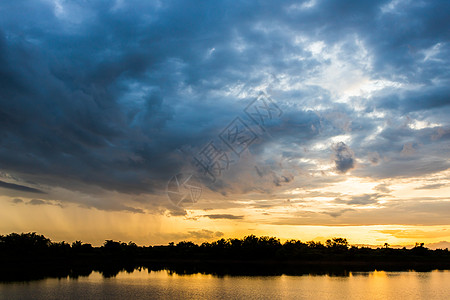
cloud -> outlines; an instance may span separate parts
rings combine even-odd
[[[377,165],[380,161],[381,158],[378,152],[371,152],[368,154],[368,158],[370,162],[374,165]]]
[[[121,211],[133,213],[144,214],[146,213],[144,209],[134,207],[115,202],[111,203],[105,202],[103,203],[98,204],[94,205],[91,205],[81,204],[81,206],[89,208],[94,208],[107,211]]]
[[[354,204],[356,209],[349,210],[337,217],[333,217],[329,214],[325,214],[324,211],[329,211],[333,212],[335,209],[316,211],[316,207],[303,207],[302,209],[292,210],[289,215],[275,215],[271,218],[267,220],[267,224],[278,225],[310,225],[333,226],[346,226],[381,225],[398,224],[419,226],[440,225],[448,225],[448,219],[450,216],[449,203],[443,199],[430,199],[424,200],[420,199],[398,199],[391,201],[369,208],[366,205],[375,203],[375,200],[363,201],[363,204]],[[346,200],[337,199],[336,204],[346,204]],[[357,206],[362,205],[363,209]]]
[[[379,184],[374,188],[375,190],[380,192],[383,193],[388,193],[392,191],[388,188],[390,186],[384,183],[383,184]]]
[[[203,229],[200,231],[190,231],[188,232],[189,236],[196,240],[201,239],[210,239],[219,238],[225,235],[223,234],[225,233],[218,231],[214,232],[209,230]]]
[[[340,216],[344,213],[348,211],[352,211],[352,209],[341,209],[339,210],[325,211],[321,213],[329,215],[332,217],[336,218]]]
[[[25,202],[21,199],[19,198],[15,198],[11,200],[13,203],[18,204]]]
[[[185,216],[187,215],[187,211],[186,210],[179,207],[171,207],[168,212],[170,216]]]
[[[36,205],[36,206],[41,205],[54,205],[62,207],[60,203],[57,203],[50,201],[39,199],[32,199],[28,201],[25,201],[19,198],[16,198],[11,200],[12,203],[17,204]]]
[[[0,188],[4,188],[22,192],[37,193],[39,194],[43,194],[46,193],[41,190],[34,188],[17,184],[0,181]]]
[[[28,201],[25,201],[19,198],[16,198],[11,200],[11,202],[15,204],[21,204],[37,206],[48,205],[52,205],[62,207],[61,203],[53,201],[38,199],[32,199]]]
[[[169,178],[183,170],[191,169],[194,156],[238,115],[253,129],[257,127],[242,111],[263,89],[272,97],[283,112],[282,116],[264,131],[258,130],[258,140],[239,157],[233,156],[235,163],[213,184],[205,184],[204,192],[208,199],[222,198],[225,206],[239,206],[228,199],[266,199],[293,188],[318,189],[345,180],[343,174],[372,179],[406,178],[438,173],[449,168],[449,66],[450,48],[448,31],[450,4],[446,1],[419,2],[405,1],[354,1],[346,3],[320,0],[306,10],[294,1],[270,1],[257,5],[242,1],[219,1],[196,6],[180,1],[162,3],[141,1],[78,3],[74,1],[62,1],[57,9],[51,1],[7,1],[0,4],[0,10],[10,12],[0,19],[0,169],[18,179],[11,183],[0,181],[0,185],[13,199],[24,193],[39,193],[42,200],[68,202],[91,208],[138,213],[169,210],[171,216],[185,216],[186,212],[172,207],[163,197]],[[377,202],[371,197],[345,200],[363,205]],[[331,143],[336,174],[330,175],[329,144]],[[69,198],[58,192],[62,189],[72,191]],[[388,189],[380,185],[376,191],[388,193]]]
[[[446,241],[439,241],[441,242],[433,243],[427,243],[426,246],[427,248],[434,249],[450,249],[450,242]]]
[[[195,230],[189,231],[185,233],[174,233],[164,234],[164,239],[166,239],[174,241],[186,241],[201,242],[211,240],[216,240],[224,236],[225,235],[223,232],[219,231],[215,231],[204,229],[200,229],[202,230]],[[156,234],[157,237],[161,239],[160,234]]]
[[[353,151],[346,144],[342,142],[340,142],[333,145],[332,149],[335,153],[335,163],[337,171],[341,173],[345,173],[355,167],[355,160]]]
[[[447,186],[447,184],[445,183],[439,183],[435,184],[430,184],[421,186],[416,188],[417,190],[428,189],[437,189]]]
[[[413,230],[401,230],[388,229],[384,230],[378,230],[378,232],[391,235],[397,238],[415,238],[415,239],[448,237],[450,236],[450,232],[449,232],[445,229],[437,231],[433,231]]]
[[[364,194],[366,195],[356,196],[352,196],[350,201],[347,202],[347,204],[356,204],[361,205],[376,204],[379,197],[382,197],[378,194]]]
[[[33,199],[28,202],[27,203],[27,204],[34,205],[44,205],[48,204],[48,202],[43,200],[37,199]]]
[[[412,144],[413,143],[405,143],[407,144],[403,145],[403,148],[401,152],[402,155],[411,155],[415,153],[415,150]]]
[[[354,196],[346,197],[344,198],[350,198],[348,199],[342,199],[342,197],[339,197],[334,200],[334,202],[339,204],[358,205],[368,205],[377,204],[378,202],[378,198],[384,196],[376,193],[374,194],[367,194]]]
[[[205,215],[203,216],[212,219],[223,219],[234,220],[238,220],[243,219],[243,216],[228,214],[212,214],[208,215]]]

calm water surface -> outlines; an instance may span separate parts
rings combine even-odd
[[[106,278],[95,271],[86,277],[56,279],[50,278],[43,280],[24,282],[0,283],[0,299],[7,299],[183,299],[428,299],[450,299],[450,271],[414,272],[354,272],[344,276],[316,275],[288,276],[219,276],[199,274],[191,275],[178,275],[168,271],[157,271],[137,270],[131,273],[121,272],[116,277]]]

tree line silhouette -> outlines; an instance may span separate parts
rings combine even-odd
[[[324,243],[312,241],[304,242],[293,239],[281,243],[280,239],[274,237],[249,235],[241,239],[236,238],[220,239],[213,242],[205,242],[201,244],[196,244],[190,241],[182,241],[176,244],[172,242],[167,245],[157,246],[139,246],[133,242],[125,242],[106,240],[102,246],[94,247],[90,244],[76,241],[71,244],[64,241],[60,242],[54,242],[44,236],[34,233],[12,233],[5,236],[0,235],[0,253],[2,257],[47,257],[94,256],[115,256],[127,258],[172,259],[212,259],[216,260],[231,259],[257,260],[261,259],[288,260],[292,259],[299,260],[361,259],[371,258],[422,259],[427,257],[444,258],[450,258],[448,249],[431,250],[425,247],[423,243],[417,243],[412,249],[400,248],[390,248],[386,242],[384,247],[374,248],[353,246],[349,244],[346,238],[335,238],[329,239]]]
[[[106,240],[102,246],[96,247],[78,240],[70,244],[66,242],[54,242],[45,236],[34,233],[0,235],[0,280],[7,280],[15,276],[23,276],[24,272],[45,272],[53,274],[73,274],[75,269],[77,274],[88,274],[94,270],[100,270],[106,276],[113,276],[121,270],[131,270],[145,266],[150,269],[173,269],[182,272],[197,272],[202,270],[206,272],[232,272],[237,273],[256,269],[260,272],[287,273],[286,269],[279,269],[289,266],[290,272],[304,271],[306,267],[311,268],[336,266],[340,268],[369,270],[378,269],[450,269],[450,252],[446,249],[431,250],[425,247],[423,243],[417,243],[412,249],[400,248],[391,248],[386,242],[384,247],[373,248],[350,245],[346,238],[331,238],[324,243],[312,241],[288,240],[283,243],[275,237],[249,235],[241,239],[235,238],[224,239],[196,244],[190,241],[184,241],[157,246],[139,246],[132,242],[125,243],[120,241]]]

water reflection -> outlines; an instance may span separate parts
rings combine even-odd
[[[64,278],[50,278],[34,281],[0,283],[0,299],[32,299],[36,300],[61,299],[119,299],[130,298],[139,300],[144,299],[274,299],[344,299],[348,300],[365,299],[393,299],[397,300],[408,299],[449,299],[450,291],[450,271],[414,272],[367,271],[357,272],[329,272],[323,271],[298,275],[247,276],[224,274],[193,273],[187,269],[180,273],[174,270],[155,270],[159,268],[142,266],[136,267],[127,266],[116,273],[117,269],[111,274],[111,269],[86,273],[82,276],[73,272]]]
[[[0,282],[26,281],[35,280],[39,280],[47,278],[63,278],[76,279],[90,276],[93,272],[97,272],[104,278],[114,278],[121,272],[130,274],[137,271],[147,270],[149,272],[166,271],[169,276],[175,275],[182,276],[187,276],[196,274],[207,275],[212,275],[219,278],[227,276],[302,276],[300,275],[339,277],[360,276],[386,276],[391,277],[400,276],[399,273],[387,273],[378,271],[373,268],[353,266],[349,267],[342,265],[332,266],[328,265],[318,266],[279,264],[237,263],[160,263],[152,262],[145,264],[137,264],[129,263],[125,264],[105,263],[94,265],[42,265],[12,268],[4,269],[0,269]],[[409,269],[389,268],[385,268],[384,271],[408,271],[429,272],[433,269],[419,269],[413,270]],[[426,275],[417,275],[422,276],[426,277]]]

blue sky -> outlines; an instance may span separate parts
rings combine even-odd
[[[43,1],[8,1],[0,3],[0,188],[3,212],[15,220],[16,227],[0,222],[1,232],[41,229],[42,220],[20,221],[29,218],[28,208],[50,210],[49,216],[65,215],[80,207],[95,214],[123,213],[132,218],[138,215],[151,215],[161,223],[173,224],[172,237],[213,237],[236,233],[244,234],[262,225],[285,226],[449,226],[450,108],[450,3],[446,1],[185,1]],[[168,181],[174,174],[192,169],[192,158],[210,141],[215,140],[234,118],[241,116],[246,123],[244,108],[261,93],[273,99],[283,113],[276,122],[268,125],[266,133],[258,132],[258,138],[215,182],[204,184],[202,198],[192,208],[178,208],[168,201],[165,191]],[[450,238],[449,234],[432,227],[414,228],[437,240]],[[401,240],[405,228],[376,229]],[[73,231],[82,221],[71,220]],[[62,232],[57,237],[75,237]],[[197,232],[186,235],[173,232]]]

